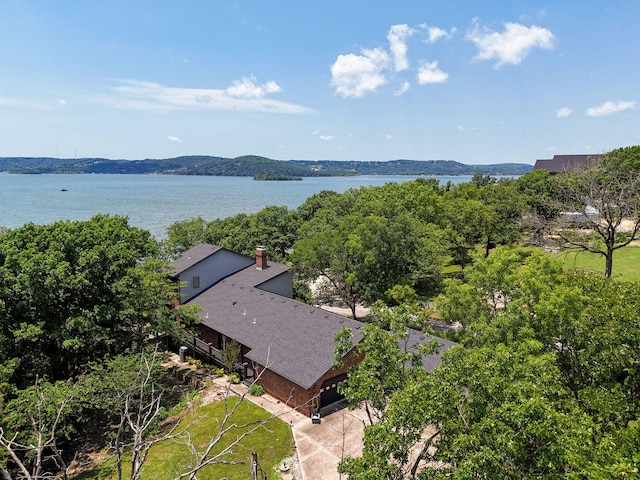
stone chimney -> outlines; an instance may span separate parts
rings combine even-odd
[[[256,268],[259,270],[263,270],[267,268],[268,267],[267,260],[267,251],[266,247],[260,246],[259,245],[256,249]]]

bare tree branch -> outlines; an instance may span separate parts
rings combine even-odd
[[[21,473],[21,478],[28,480],[36,480],[51,477],[53,473],[44,471],[44,462],[48,459],[53,459],[62,472],[63,478],[67,478],[67,467],[57,446],[58,429],[66,407],[73,398],[72,394],[63,399],[57,407],[53,421],[49,425],[44,410],[45,402],[52,400],[40,389],[40,379],[36,378],[35,387],[36,400],[33,406],[35,412],[28,408],[26,414],[30,421],[35,442],[25,445],[17,442],[18,433],[16,432],[11,438],[7,437],[4,429],[0,426],[0,444],[7,452]],[[8,470],[2,469],[3,476],[9,475]],[[28,462],[31,462],[31,471],[29,471]],[[24,459],[20,457],[23,452]],[[47,450],[52,453],[47,455]]]

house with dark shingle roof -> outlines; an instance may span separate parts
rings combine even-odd
[[[359,359],[357,355],[345,355],[346,365],[340,369],[333,369],[335,341],[333,336],[346,326],[352,330],[355,347],[363,339],[360,333],[363,323],[298,301],[293,299],[293,277],[287,266],[274,262],[268,262],[266,249],[258,246],[255,259],[213,245],[201,244],[187,251],[173,263],[175,279],[181,282],[181,303],[189,305],[199,305],[201,322],[195,350],[216,360],[232,340],[240,344],[239,364],[243,365],[243,375],[249,380],[259,377],[259,382],[269,394],[308,415],[313,411],[342,399],[337,390],[337,385],[346,379],[348,368]],[[430,372],[440,363],[440,353],[454,345],[452,342],[411,330],[406,348],[413,349],[436,338],[441,347],[439,353],[423,356],[423,366]]]
[[[535,162],[533,170],[547,170],[551,175],[568,172],[582,168],[588,168],[594,165],[602,159],[603,154],[575,154],[573,155],[556,155],[551,159],[540,159]]]

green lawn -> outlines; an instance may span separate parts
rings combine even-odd
[[[237,465],[212,465],[201,470],[197,477],[214,479],[223,478],[245,480],[250,477],[250,464],[251,452],[257,452],[259,463],[270,479],[281,461],[293,453],[293,437],[289,426],[280,419],[272,419],[244,439],[241,446],[235,447],[232,455],[225,456],[224,461],[237,461],[246,463]],[[144,468],[143,477],[161,480],[174,478],[178,472],[186,471],[191,455],[187,447],[178,440],[168,440],[155,446],[151,449]],[[188,428],[194,445],[202,449],[218,431],[216,419],[221,419],[224,414],[224,402],[215,402],[197,408],[183,418],[181,426],[200,418]],[[267,419],[270,413],[247,401],[243,401],[238,407],[231,421],[240,425]],[[114,459],[109,459],[93,470],[82,475],[77,479],[109,480],[117,478]],[[229,432],[212,451],[219,452],[243,431],[236,429]],[[129,463],[123,466],[125,473],[124,478],[128,479]],[[236,398],[230,398],[228,402],[234,402]]]
[[[640,246],[633,246],[622,247],[614,252],[612,278],[624,281],[640,281]],[[605,260],[603,256],[581,251],[565,251],[556,255],[559,259],[563,260],[565,268],[571,270],[584,270],[598,272],[604,274]],[[446,277],[458,275],[461,270],[459,265],[454,265],[446,263],[441,273]],[[540,247],[522,247],[531,249],[540,251]]]
[[[612,278],[625,281],[640,281],[640,247],[636,246],[628,246],[614,251],[613,261]],[[557,255],[564,260],[565,269],[587,270],[602,273],[604,273],[605,261],[603,256],[598,255],[586,252],[564,252]]]

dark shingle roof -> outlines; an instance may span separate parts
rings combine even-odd
[[[260,270],[254,265],[248,267],[240,271],[233,275],[234,282],[240,284],[247,286],[257,286],[282,274],[289,271],[289,266],[275,262],[269,262],[267,268]]]
[[[184,252],[179,258],[172,262],[172,266],[174,267],[174,276],[178,276],[184,271],[217,252],[224,249],[222,247],[209,244],[199,244],[194,247]]]
[[[262,283],[273,276],[269,270],[279,264],[272,264],[269,268],[261,271],[251,266],[219,282],[189,303],[198,304],[201,309],[200,316],[204,325],[217,331],[251,349],[245,356],[306,389],[312,388],[321,377],[332,368],[335,344],[334,335],[344,327],[352,329],[354,345],[363,339],[360,331],[363,323],[251,286]],[[427,343],[434,338],[442,345],[439,353],[423,356],[423,367],[430,372],[440,363],[440,354],[455,343],[411,330],[408,342],[410,350],[417,345]]]
[[[354,345],[363,339],[360,331],[364,323],[311,306],[290,298],[261,290],[260,285],[288,271],[288,266],[270,261],[267,268],[260,270],[254,264],[228,276],[186,303],[200,305],[201,310],[199,314],[204,325],[251,349],[245,357],[262,365],[305,389],[313,388],[317,381],[333,367],[335,342],[334,335],[346,326],[352,330]],[[411,330],[406,344],[411,349],[420,344],[427,343],[435,338],[441,346],[440,353],[423,356],[423,367],[430,372],[440,363],[440,354],[455,344],[449,341]],[[173,263],[177,275],[224,248],[203,243],[189,250]]]
[[[355,343],[362,341],[360,333],[361,323],[288,298],[258,289],[235,281],[236,276],[232,275],[199,295],[196,302],[202,309],[200,313],[203,324],[250,348],[247,358],[267,367],[274,372],[306,389],[312,388],[318,379],[332,368],[335,346],[334,335],[345,326],[352,328]]]

